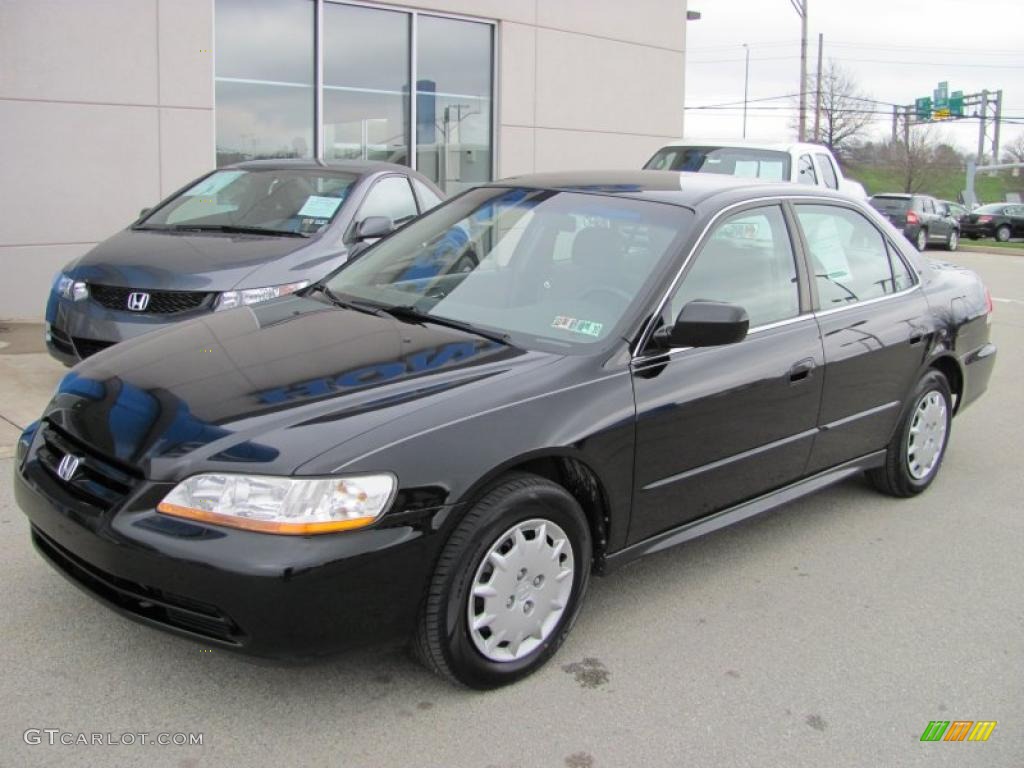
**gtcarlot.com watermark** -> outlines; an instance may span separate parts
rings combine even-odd
[[[200,732],[83,732],[67,731],[56,728],[29,728],[23,732],[23,741],[29,745],[102,746],[128,746],[147,745],[170,746],[203,746],[204,734]]]

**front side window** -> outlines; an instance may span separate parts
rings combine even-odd
[[[407,179],[402,176],[387,176],[376,182],[367,195],[357,217],[360,221],[368,217],[385,217],[391,219],[395,227],[401,226],[417,215],[417,208]]]
[[[442,200],[436,193],[425,184],[414,177],[410,177],[413,186],[420,204],[420,211],[424,212],[433,208],[440,204]]]
[[[794,254],[783,214],[778,206],[767,206],[737,213],[718,224],[695,258],[671,302],[671,315],[674,320],[688,302],[699,299],[726,302],[742,306],[748,313],[751,328],[795,317],[800,314],[798,285]]]
[[[211,174],[160,206],[135,228],[142,229],[182,229],[215,231],[233,228],[246,228],[284,234],[313,234],[322,230],[332,221],[345,201],[357,177],[350,173],[295,170],[257,170],[225,169]]]
[[[791,159],[789,153],[776,151],[734,147],[690,147],[668,146],[658,151],[645,165],[645,169],[709,173],[749,178],[756,178],[768,181],[788,181],[790,177]]]
[[[799,160],[798,165],[798,183],[810,185],[817,185],[817,178],[812,159],[810,155],[802,155]]]
[[[666,270],[674,245],[689,229],[694,214],[678,206],[591,194],[538,189],[484,187],[471,191],[410,223],[407,227],[375,245],[328,282],[329,290],[341,299],[382,308],[407,307],[425,315],[507,333],[516,345],[575,352],[614,336],[632,306]]]
[[[794,208],[807,243],[821,309],[826,310],[888,295],[906,289],[912,278],[899,256],[888,247],[882,234],[861,214],[847,208],[836,206],[798,204]]]

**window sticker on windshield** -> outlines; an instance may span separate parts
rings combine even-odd
[[[559,315],[555,317],[551,325],[552,328],[569,331],[595,337],[599,337],[603,327],[602,323],[592,321],[582,320],[566,316]]]
[[[311,195],[296,215],[302,217],[306,217],[325,220],[331,218],[342,202],[342,198],[338,197],[328,197]]]
[[[205,179],[182,194],[184,196],[212,196],[227,186],[245,173],[245,171],[220,171]]]

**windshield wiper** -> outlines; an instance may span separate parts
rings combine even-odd
[[[343,308],[361,312],[367,314],[380,315],[380,309],[375,305],[371,305],[342,298],[336,294],[324,284],[316,283],[309,287],[307,293],[319,292],[322,293],[335,305]]]
[[[481,328],[470,323],[449,318],[427,314],[410,305],[382,306],[379,311],[382,314],[387,314],[403,322],[432,323],[457,329],[508,345],[511,345],[509,334]]]
[[[306,238],[310,236],[305,233],[250,226],[226,225],[193,225],[177,224],[166,227],[171,231],[212,231],[230,233],[259,234],[288,237],[298,237]]]

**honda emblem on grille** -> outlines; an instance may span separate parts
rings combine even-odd
[[[150,299],[150,294],[143,292],[133,292],[129,294],[127,301],[127,308],[130,310],[140,312],[145,310],[148,306]]]
[[[80,459],[72,454],[65,454],[58,464],[57,473],[60,478],[66,482],[71,480],[79,467]]]

